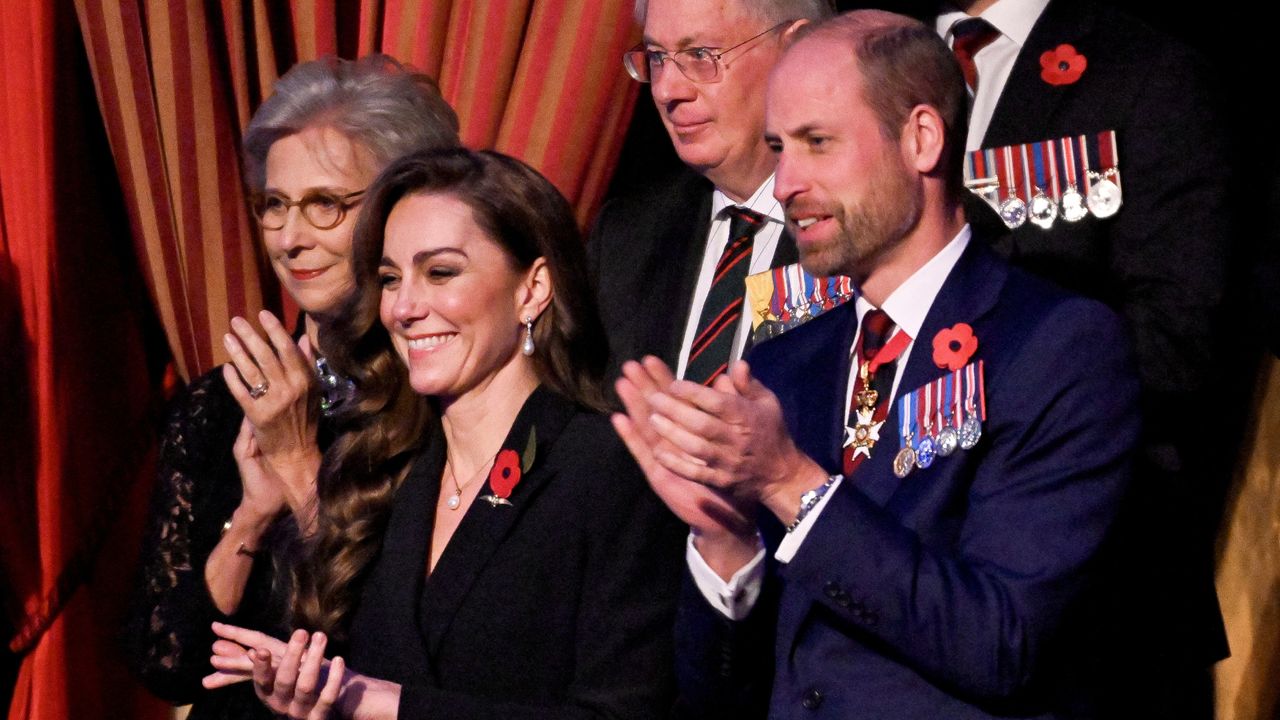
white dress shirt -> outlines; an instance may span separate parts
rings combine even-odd
[[[1050,0],[999,0],[978,16],[985,20],[1000,32],[1000,36],[978,52],[973,59],[977,71],[978,85],[971,109],[966,149],[970,151],[980,149],[998,101],[1018,55],[1024,46],[1033,27]],[[934,27],[950,48],[954,42],[953,27],[970,16],[959,10],[951,10],[938,15]]]
[[[912,339],[898,358],[890,397],[880,401],[892,403],[898,397],[899,383],[926,317],[939,291],[970,241],[971,231],[967,224],[947,245],[892,292],[881,307],[897,328],[906,332]],[[746,616],[759,596],[764,574],[764,552],[763,545],[752,561],[742,568],[726,583],[709,567],[697,551],[691,535],[685,556],[696,585],[709,603],[729,619],[737,620]],[[775,553],[775,558],[782,563],[790,562],[829,501],[839,489],[843,479],[838,478],[797,527],[784,538]],[[855,301],[860,333],[861,319],[874,307],[860,295]],[[857,371],[851,364],[851,374],[846,380],[844,407],[849,407]],[[882,438],[882,452],[890,452],[892,438]],[[857,342],[857,336],[849,351],[852,356]],[[932,341],[931,337],[925,341],[926,352]]]
[[[730,218],[719,216],[725,208],[736,205],[755,211],[767,220],[754,236],[748,275],[769,269],[785,224],[784,213],[780,204],[773,196],[774,178],[771,174],[746,202],[737,204],[717,188],[713,193],[710,229],[682,341],[675,376],[683,378],[686,372],[690,350],[706,299],[710,291],[716,267],[729,241]],[[729,362],[738,360],[751,328],[751,317],[746,308],[744,287],[744,311],[735,334]]]

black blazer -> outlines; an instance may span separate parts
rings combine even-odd
[[[645,191],[614,198],[602,208],[595,222],[587,247],[590,271],[597,290],[601,315],[611,347],[610,375],[615,377],[622,362],[651,354],[661,357],[670,367],[676,366],[710,226],[713,184],[687,167],[649,186]],[[799,261],[793,237],[786,230],[781,235],[770,267],[777,267]]]
[[[981,146],[992,147],[1116,129],[1125,204],[1113,218],[1070,223],[1060,220],[1048,232],[1028,223],[994,243],[997,249],[1016,263],[1075,291],[1105,301],[1125,317],[1135,338],[1148,414],[1158,421],[1144,432],[1152,441],[1167,443],[1180,434],[1182,425],[1162,419],[1185,409],[1187,400],[1204,392],[1209,383],[1216,315],[1221,306],[1232,230],[1228,202],[1229,171],[1222,120],[1204,67],[1189,49],[1113,8],[1085,0],[1052,0],[1031,32],[1000,97]],[[1040,54],[1066,42],[1087,58],[1087,66],[1077,83],[1055,86],[1041,80]]]
[[[992,147],[1112,130],[1117,131],[1124,204],[1114,217],[1069,223],[1060,218],[1048,232],[1029,223],[1010,233],[982,201],[971,201],[970,217],[976,228],[996,238],[992,247],[1016,264],[1111,306],[1124,318],[1134,342],[1141,382],[1144,429],[1133,504],[1135,548],[1128,613],[1146,604],[1150,587],[1161,587],[1169,601],[1144,613],[1152,621],[1130,645],[1142,658],[1169,654],[1202,665],[1226,656],[1226,640],[1213,583],[1212,537],[1233,457],[1231,433],[1245,412],[1242,402],[1224,387],[1219,346],[1233,220],[1228,198],[1230,174],[1223,120],[1205,66],[1188,48],[1113,7],[1090,0],[1051,0],[1030,34],[1002,92],[981,146]],[[1087,58],[1087,67],[1076,83],[1054,86],[1041,79],[1040,55],[1065,42]],[[1185,418],[1195,407],[1213,407],[1219,418],[1202,432],[1189,433]]]
[[[510,495],[511,506],[494,506],[480,498],[472,504],[428,579],[425,569],[445,456],[444,438],[438,424],[396,495],[381,551],[369,572],[351,624],[347,661],[354,670],[403,684],[400,718],[650,718],[666,716],[673,696],[672,628],[687,529],[662,507],[605,417],[580,411],[571,402],[542,387],[527,400],[503,445],[522,453],[533,432],[537,447],[534,462]]]

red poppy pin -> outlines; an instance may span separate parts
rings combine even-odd
[[[512,505],[509,498],[524,474],[532,467],[536,449],[536,428],[531,430],[523,455],[506,448],[500,450],[496,456],[488,478],[491,494],[482,496],[482,500],[487,500],[492,506],[505,505]]]
[[[978,339],[974,334],[971,326],[965,323],[958,323],[950,328],[944,329],[938,332],[933,339],[933,361],[941,368],[953,371],[958,370],[966,365],[978,347]]]
[[[1052,50],[1046,51],[1040,56],[1041,72],[1041,78],[1046,82],[1054,86],[1074,84],[1080,78],[1087,66],[1087,58],[1081,54],[1070,44],[1062,44]]]

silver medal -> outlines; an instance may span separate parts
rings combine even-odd
[[[1062,195],[1060,203],[1062,217],[1069,222],[1076,222],[1087,216],[1088,212],[1083,195],[1078,191],[1074,185],[1069,185]]]
[[[1099,175],[1097,180],[1093,180],[1087,198],[1087,205],[1089,210],[1096,218],[1108,218],[1115,214],[1120,208],[1122,200],[1120,187],[1107,176]]]
[[[1057,204],[1041,190],[1037,188],[1029,206],[1029,220],[1043,229],[1052,228],[1058,212]]]
[[[971,415],[965,419],[960,428],[959,433],[959,444],[961,448],[966,450],[971,449],[978,443],[982,435],[981,421],[976,417]]]
[[[1010,229],[1015,229],[1023,225],[1027,219],[1027,210],[1026,205],[1021,199],[1016,196],[1010,196],[1001,203],[999,209],[999,213],[1001,218]]]
[[[959,432],[953,427],[948,425],[939,431],[937,438],[937,453],[944,457],[949,456],[957,450],[959,446]]]

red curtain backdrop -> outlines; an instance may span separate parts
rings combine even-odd
[[[22,659],[9,719],[165,717],[168,709],[147,697],[124,673],[114,637],[132,587],[138,540],[150,493],[160,391],[156,359],[171,353],[177,376],[190,379],[223,361],[221,341],[230,317],[268,307],[291,314],[262,258],[242,196],[238,145],[243,126],[279,75],[295,63],[331,53],[350,58],[381,50],[438,77],[445,96],[457,109],[467,145],[495,148],[524,159],[549,176],[574,204],[584,227],[599,205],[613,169],[639,88],[625,77],[619,55],[638,39],[629,0],[234,0],[172,3],[165,0],[53,0],[35,3],[0,3],[0,374],[0,601],[13,633],[7,646]]]
[[[132,683],[117,656],[115,638],[133,580],[139,530],[153,476],[150,466],[157,403],[141,336],[150,312],[118,203],[119,192],[101,131],[73,9],[69,2],[0,3],[0,238],[0,560],[0,590],[11,636],[5,638],[8,651],[23,656],[9,717],[15,718],[163,717],[164,708]]]
[[[629,0],[294,0],[287,2],[224,0],[220,3],[75,0],[140,259],[180,374],[189,380],[225,360],[220,339],[233,315],[244,315],[265,306],[293,314],[262,261],[240,188],[238,145],[241,130],[276,78],[295,63],[328,54],[352,57],[383,51],[438,78],[444,95],[458,112],[464,142],[473,147],[490,147],[520,157],[548,176],[570,198],[584,227],[600,203],[620,150],[639,87],[626,76],[619,57],[638,37]]]

